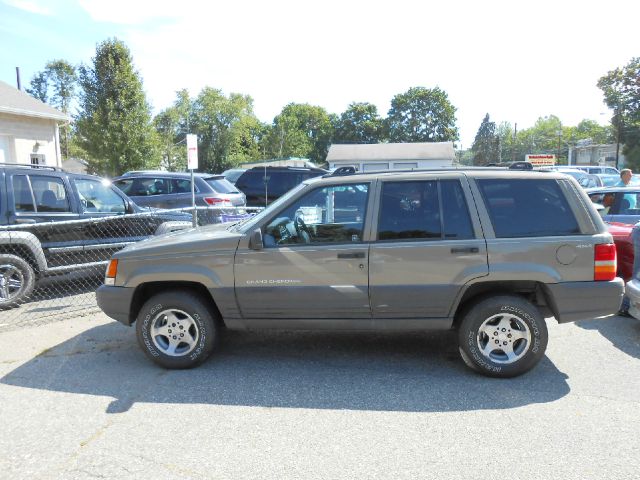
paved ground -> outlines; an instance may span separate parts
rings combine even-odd
[[[347,478],[413,479],[417,478],[618,479],[640,478],[640,322],[625,317],[560,326],[550,322],[550,341],[547,358],[533,372],[512,380],[485,379],[467,370],[448,346],[449,335],[392,335],[307,333],[229,334],[220,353],[197,370],[168,372],[150,365],[135,343],[133,331],[98,314],[29,328],[16,328],[0,333],[0,478],[133,478],[186,479]]]

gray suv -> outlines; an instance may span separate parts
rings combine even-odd
[[[329,175],[300,184],[256,216],[235,225],[218,225],[175,233],[137,243],[115,254],[109,266],[104,284],[97,292],[98,303],[106,314],[128,326],[135,322],[139,344],[150,359],[165,368],[188,368],[203,362],[213,351],[222,329],[317,329],[387,331],[456,330],[462,359],[472,368],[489,376],[512,377],[530,370],[544,355],[548,339],[545,317],[553,316],[560,323],[611,315],[619,310],[624,288],[622,280],[616,277],[616,251],[611,235],[584,192],[573,179],[559,173],[519,172],[496,169],[459,170]]]

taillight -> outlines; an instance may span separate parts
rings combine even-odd
[[[231,207],[232,205],[231,201],[227,199],[218,198],[214,197],[204,197],[204,201],[209,205],[213,206],[226,207]]]
[[[117,259],[111,259],[107,267],[105,278],[105,285],[114,285],[116,276],[117,275],[118,261]]]
[[[616,256],[616,249],[615,244],[601,244],[595,245],[594,256],[594,280],[599,281],[608,281],[613,280],[616,276],[616,269],[617,265]]]

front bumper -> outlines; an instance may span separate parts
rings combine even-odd
[[[132,321],[131,306],[135,289],[132,288],[101,285],[96,292],[97,304],[106,315],[126,325],[131,325]]]
[[[625,290],[624,281],[619,277],[611,281],[565,282],[546,285],[550,291],[557,322],[564,323],[612,315],[619,312]]]
[[[629,299],[629,314],[637,319],[640,319],[640,280],[636,279],[632,279],[631,281],[627,282],[626,287],[626,294]]]

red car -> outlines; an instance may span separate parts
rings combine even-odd
[[[633,225],[614,222],[607,223],[609,231],[613,237],[617,252],[617,275],[622,278],[627,282],[631,279],[634,259],[634,252],[633,243],[631,237],[631,232],[633,228]]]

